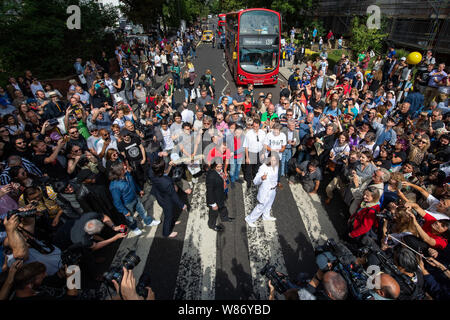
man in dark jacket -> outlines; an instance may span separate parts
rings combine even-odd
[[[163,236],[166,237],[173,238],[177,236],[178,232],[172,232],[174,225],[174,210],[176,206],[185,211],[187,207],[181,200],[176,192],[172,178],[166,175],[165,174],[165,162],[163,158],[159,158],[159,160],[152,164],[153,174],[151,178],[152,184],[152,188],[151,192],[155,197],[159,205],[162,207],[164,216],[163,231]]]
[[[207,173],[206,178],[206,188],[207,190],[206,199],[209,210],[209,214],[208,227],[216,231],[222,231],[223,227],[220,225],[216,225],[216,221],[219,213],[220,213],[221,221],[224,222],[229,222],[235,219],[228,217],[228,212],[225,203],[226,198],[224,185],[225,183],[221,175],[222,170],[223,166],[221,159],[213,159],[210,168]]]

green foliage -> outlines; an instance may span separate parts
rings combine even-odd
[[[117,19],[117,14],[111,7],[103,10],[94,2],[66,0],[49,0],[45,1],[23,0],[19,2],[11,0],[0,6],[0,16],[7,17],[0,20],[0,40],[1,44],[0,49],[0,67],[7,75],[14,75],[23,74],[24,70],[29,69],[39,78],[55,77],[73,73],[73,64],[76,58],[90,59],[98,57],[103,49],[110,52],[115,45],[110,36],[104,31],[106,27],[113,27]],[[66,12],[67,7],[73,4],[79,5],[81,12],[81,30],[68,30],[66,23],[69,16]]]
[[[151,27],[157,23],[158,17],[161,17],[163,10],[163,4],[167,1],[161,0],[121,0],[121,4],[120,9],[123,14],[131,21],[135,24],[140,24],[143,26],[144,30],[149,31]],[[172,14],[177,14],[177,11],[173,11]],[[176,3],[176,1],[171,1],[168,3]]]
[[[409,55],[410,51],[403,49],[395,49],[396,53],[396,55],[398,58],[399,60],[402,57],[407,57]]]
[[[384,39],[387,37],[388,33],[381,33],[380,30],[374,29],[368,29],[365,23],[365,20],[361,20],[355,16],[352,21],[351,40],[349,46],[354,52],[356,54],[371,47],[376,51],[380,51],[383,44]]]

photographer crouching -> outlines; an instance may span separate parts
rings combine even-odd
[[[275,300],[275,291],[283,295],[288,300],[347,300],[348,290],[347,285],[344,278],[338,273],[330,270],[323,272],[320,268],[311,280],[304,279],[304,274],[300,274],[295,284],[290,281],[287,276],[276,271],[274,266],[268,265],[260,272],[269,279],[268,284],[270,291],[269,300]]]

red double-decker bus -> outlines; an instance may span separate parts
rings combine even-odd
[[[245,85],[249,83],[256,85],[272,85],[277,83],[279,71],[280,47],[281,15],[277,12],[272,10],[260,8],[252,8],[226,14],[226,32],[225,57],[232,75],[238,85]]]
[[[218,25],[219,29],[222,27],[224,27],[226,22],[226,14],[219,14],[218,17],[219,21],[218,19]]]

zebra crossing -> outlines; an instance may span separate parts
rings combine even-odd
[[[174,239],[162,238],[162,223],[156,227],[146,228],[141,236],[137,237],[130,235],[123,240],[114,258],[112,265],[120,264],[123,257],[131,249],[135,249],[142,262],[132,271],[138,280],[143,272],[149,272],[152,276],[152,287],[158,299],[158,290],[161,299],[174,300],[214,300],[218,298],[266,300],[269,295],[267,280],[260,272],[267,263],[274,265],[279,272],[295,277],[298,271],[315,270],[313,248],[330,238],[338,239],[337,233],[317,195],[308,195],[300,185],[295,184],[278,191],[271,214],[278,219],[274,221],[258,220],[256,228],[248,227],[244,219],[253,209],[256,204],[257,188],[248,189],[245,182],[231,190],[227,205],[231,216],[235,217],[236,221],[225,224],[225,232],[220,234],[207,227],[208,209],[206,205],[206,183],[201,181],[194,186],[193,195],[190,200],[191,210],[180,215],[181,224],[176,226],[179,235]],[[155,201],[150,211],[156,219],[164,219],[160,206]],[[233,261],[233,267],[226,266],[222,262],[224,255]],[[240,293],[241,287],[245,287],[250,293]],[[235,243],[240,243],[241,248],[234,249]]]

